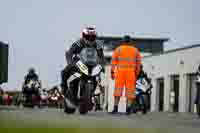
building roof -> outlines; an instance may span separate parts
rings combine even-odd
[[[145,58],[148,58],[149,57],[162,55],[175,52],[189,49],[193,48],[200,47],[200,44],[194,44],[196,45],[191,45],[183,47],[170,50],[165,51],[161,53],[153,54],[149,56],[145,56]]]
[[[131,39],[133,40],[137,40],[140,41],[138,40],[145,41],[143,40],[148,41],[169,41],[169,38],[161,38],[147,37],[135,37]],[[97,38],[97,39],[102,40],[106,40],[117,41],[122,40],[122,37],[118,36],[100,36],[98,37]]]

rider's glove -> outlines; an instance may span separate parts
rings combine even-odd
[[[77,55],[74,55],[72,58],[72,64],[76,64],[80,59],[81,58]]]

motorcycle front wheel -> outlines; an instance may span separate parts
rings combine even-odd
[[[66,102],[64,102],[64,112],[68,114],[74,114],[76,110],[76,108],[71,108],[67,106]]]
[[[90,111],[90,106],[92,106],[91,103],[91,91],[93,88],[93,84],[89,83],[83,84],[83,83],[82,81],[81,89],[82,93],[81,91],[81,99],[79,105],[79,110],[80,114],[84,114],[83,115],[88,113],[89,109]]]
[[[72,108],[68,107],[68,106],[65,100],[64,101],[64,112],[68,114],[72,114],[75,113],[76,109],[77,108]],[[71,99],[72,95],[71,91],[69,90],[68,90],[64,93],[66,93],[65,96],[67,98]]]

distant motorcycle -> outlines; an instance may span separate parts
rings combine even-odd
[[[48,97],[48,93],[44,90],[41,90],[40,93],[40,106],[47,106],[49,103]]]
[[[50,95],[48,99],[49,101],[49,105],[53,107],[59,108],[63,108],[64,96],[62,94],[56,93],[57,94]]]
[[[64,111],[67,113],[74,113],[78,107],[80,114],[86,114],[93,109],[92,98],[93,95],[96,88],[97,82],[97,78],[100,74],[102,70],[102,66],[98,63],[98,58],[96,49],[90,48],[84,48],[81,52],[81,54],[76,56],[79,58],[77,62],[76,61],[76,66],[79,71],[73,75],[74,79],[80,79],[78,82],[78,92],[75,98],[70,89],[65,92],[65,98]],[[71,104],[71,102],[67,99],[75,99],[75,105]]]
[[[52,107],[57,107],[58,105],[58,96],[54,95],[50,95],[48,99],[49,101],[49,105]]]
[[[149,98],[151,94],[152,85],[148,84],[146,80],[143,78],[139,78],[141,79],[137,80],[136,85],[136,100],[134,104],[133,105],[133,113],[137,113],[138,111],[142,111],[143,114],[146,114],[147,113],[147,109],[149,101],[148,97]]]
[[[41,83],[39,81],[33,80],[31,80],[27,83],[29,84],[24,85],[23,88],[23,106],[26,107],[32,107],[32,108],[37,105],[39,108],[40,106],[40,96],[39,91],[41,88]]]

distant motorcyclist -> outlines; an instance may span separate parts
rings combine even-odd
[[[46,100],[48,97],[48,93],[46,89],[42,89],[40,92],[41,98],[42,100]]]
[[[25,78],[25,84],[27,84],[30,80],[34,80],[38,81],[39,79],[37,74],[36,73],[34,68],[30,68],[28,71],[28,73],[25,77],[24,80]]]
[[[104,59],[103,48],[103,44],[100,40],[96,40],[97,34],[97,33],[94,27],[86,27],[82,32],[82,37],[78,40],[74,42],[66,53],[65,56],[66,56],[67,64],[68,64],[61,73],[61,86],[63,90],[64,96],[66,91],[66,90],[70,90],[71,94],[72,92],[73,97],[77,94],[78,86],[77,81],[80,79],[72,80],[70,78],[74,73],[78,71],[76,67],[75,68],[75,63],[80,59],[76,56],[85,48],[92,48],[96,49],[99,58],[99,62],[102,66],[103,68],[104,64]],[[67,98],[72,102],[73,102],[73,99]],[[71,83],[67,85],[67,81]],[[104,69],[103,70],[104,72]],[[72,88],[74,89],[71,89]]]
[[[23,86],[23,93],[27,94],[26,93],[26,89],[25,91],[26,88],[26,85],[32,80],[40,82],[39,81],[39,79],[37,74],[36,73],[34,68],[30,68],[28,71],[28,73],[24,78],[25,80]]]

